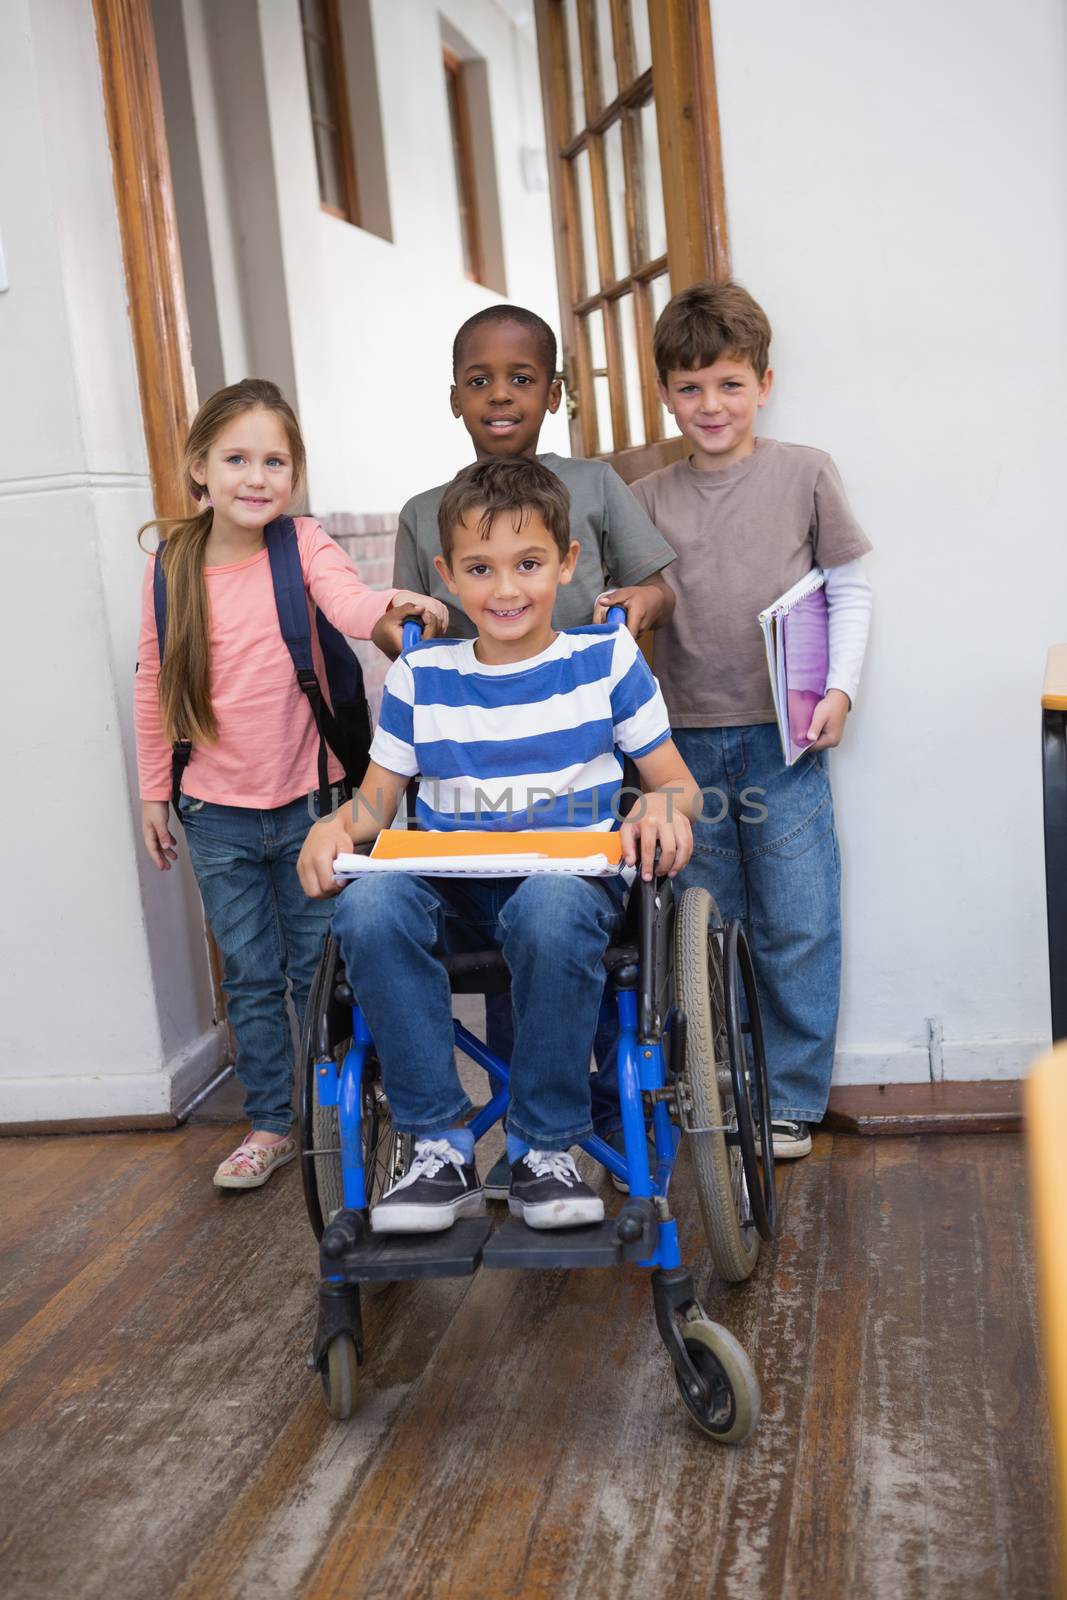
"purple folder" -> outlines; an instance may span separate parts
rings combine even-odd
[[[761,614],[758,619],[763,633],[777,721],[786,765],[792,765],[811,742],[806,735],[815,706],[825,695],[828,670],[828,614],[822,569],[816,568]]]

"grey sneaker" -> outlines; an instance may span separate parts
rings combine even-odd
[[[505,1151],[495,1163],[488,1173],[484,1181],[483,1190],[488,1199],[507,1201],[510,1191],[511,1167]]]
[[[803,1122],[786,1119],[772,1119],[771,1125],[774,1157],[776,1161],[797,1159],[808,1155],[812,1148],[812,1143],[809,1125]],[[756,1152],[760,1154],[760,1141],[757,1134],[756,1141]]]
[[[625,1160],[625,1143],[623,1131],[621,1128],[611,1134],[606,1141],[615,1152]],[[630,1194],[630,1187],[627,1181],[611,1173],[611,1180],[616,1191],[625,1194]],[[649,1165],[654,1177],[656,1162],[655,1145],[650,1134],[647,1140]]]

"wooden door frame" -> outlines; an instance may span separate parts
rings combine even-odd
[[[191,510],[181,478],[180,465],[184,439],[196,406],[190,335],[153,22],[149,0],[93,0],[106,116],[146,444],[155,511],[158,516],[181,516]]]
[[[649,8],[653,59],[652,78],[657,121],[671,288],[674,293],[695,280],[728,278],[730,267],[709,0],[656,0]],[[556,0],[536,0],[536,20],[565,369],[573,373],[583,357],[572,306],[577,218],[570,213],[560,176],[560,158],[569,138],[564,112],[569,92],[561,26],[554,26],[549,12]],[[685,443],[679,437],[604,453],[628,482],[682,455]],[[580,420],[572,414],[570,428],[573,453],[585,453]],[[586,376],[582,397],[591,404],[591,382]]]
[[[93,0],[103,93],[147,455],[155,515],[162,517],[188,516],[192,508],[181,471],[184,441],[197,405],[188,316],[155,37],[150,0]],[[226,1012],[220,952],[205,923],[215,1018],[225,1026]]]

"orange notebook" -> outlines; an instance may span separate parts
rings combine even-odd
[[[622,866],[620,835],[616,832],[597,831],[449,832],[416,832],[400,829],[383,829],[369,855],[341,854],[335,860],[335,877],[346,878],[382,870],[413,872],[429,876],[520,876],[544,872],[568,872],[589,876],[616,875]]]

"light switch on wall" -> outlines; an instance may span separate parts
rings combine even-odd
[[[9,286],[3,250],[2,236],[0,238],[0,293],[7,291]]]

